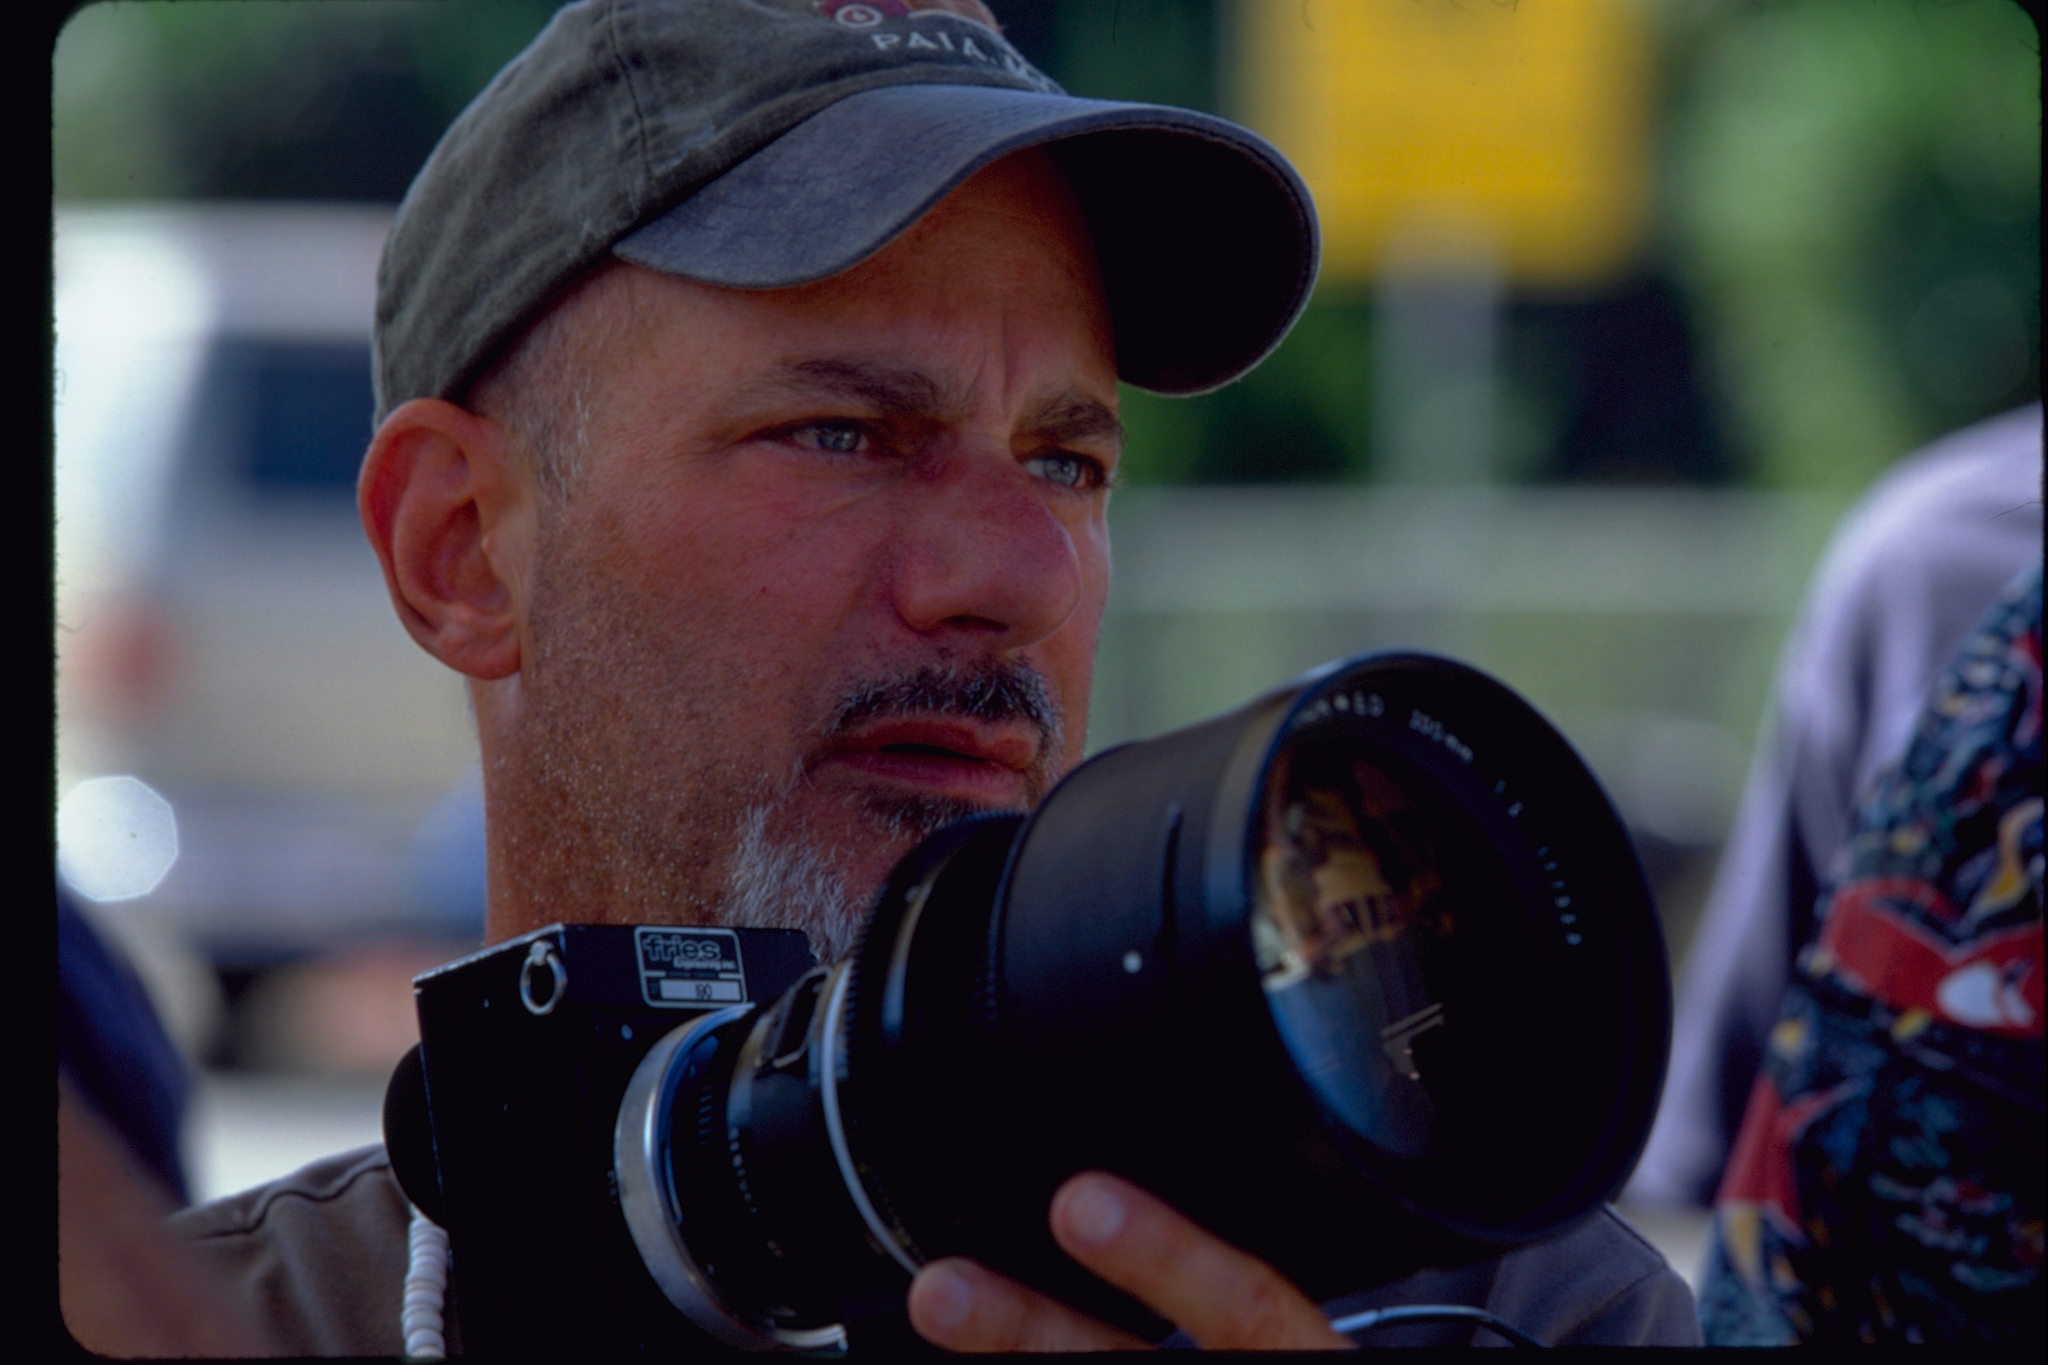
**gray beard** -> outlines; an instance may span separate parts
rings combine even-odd
[[[831,853],[802,844],[771,842],[766,831],[770,805],[753,806],[742,818],[737,844],[730,862],[724,896],[710,922],[733,927],[801,929],[808,936],[814,957],[821,963],[832,963],[850,954],[859,930],[862,916]]]
[[[855,898],[840,870],[846,862],[836,851],[793,840],[775,840],[767,833],[774,802],[752,806],[741,819],[722,899],[710,922],[735,927],[797,929],[805,933],[816,961],[827,965],[852,955],[868,917],[869,903]],[[907,800],[863,802],[862,814],[885,837],[921,838],[954,821],[983,811],[966,802],[923,798]]]

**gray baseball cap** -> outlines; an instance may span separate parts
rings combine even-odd
[[[1316,274],[1318,235],[1311,197],[1283,156],[1254,134],[1221,118],[1169,107],[1072,98],[1025,61],[994,29],[956,12],[961,0],[589,0],[565,7],[453,122],[401,202],[380,264],[374,334],[378,421],[411,397],[455,398],[563,289],[607,256],[715,285],[777,288],[827,278],[877,252],[971,174],[1012,151],[1042,145],[1069,178],[1091,229],[1113,323],[1120,378],[1143,389],[1179,394],[1202,392],[1237,378],[1275,348],[1304,307]]]

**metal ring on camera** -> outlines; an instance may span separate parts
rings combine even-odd
[[[669,1301],[695,1324],[726,1345],[749,1350],[773,1349],[780,1344],[739,1319],[728,1307],[694,1259],[684,1239],[669,1190],[666,1162],[675,1081],[671,1063],[703,1033],[745,1017],[752,1005],[741,1005],[700,1015],[668,1033],[642,1058],[622,1096],[614,1132],[613,1155],[621,1210],[644,1265]]]
[[[519,996],[524,1007],[535,1016],[543,1016],[551,1012],[565,995],[568,982],[566,968],[552,944],[542,940],[533,943],[518,975]],[[554,979],[554,988],[545,1003],[537,1002],[533,996],[531,974],[534,968],[544,965],[550,969]]]
[[[852,962],[840,962],[827,986],[827,1003],[820,1029],[818,1063],[821,1075],[820,1092],[827,1136],[843,1182],[870,1233],[900,1266],[915,1277],[922,1263],[903,1246],[896,1231],[887,1224],[873,1205],[852,1157],[844,1131],[837,1090],[841,1022],[851,977]]]

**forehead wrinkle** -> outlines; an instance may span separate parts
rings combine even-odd
[[[917,369],[854,359],[810,359],[781,361],[770,373],[743,386],[742,393],[748,397],[793,397],[832,396],[858,400],[886,415],[936,417],[963,411],[970,405],[965,396],[926,372]]]

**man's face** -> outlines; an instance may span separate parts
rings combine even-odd
[[[1084,223],[1052,161],[1037,151],[1012,157],[975,176],[879,255],[837,278],[786,290],[730,291],[629,267],[606,287],[629,294],[628,320],[598,346],[585,465],[565,500],[540,501],[531,579],[513,590],[525,599],[516,690],[505,711],[518,800],[492,799],[494,876],[519,875],[531,923],[492,921],[494,939],[555,919],[780,923],[808,928],[825,952],[843,952],[874,888],[921,833],[971,809],[1027,808],[1082,752],[1092,655],[1110,572],[1104,512],[1117,450],[1115,362],[1108,316]]]

